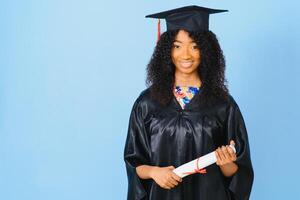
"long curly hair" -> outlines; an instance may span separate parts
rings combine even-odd
[[[213,104],[218,99],[228,100],[229,92],[227,86],[227,82],[225,78],[225,60],[218,41],[215,34],[210,31],[199,31],[195,32],[187,31],[189,35],[196,43],[200,50],[201,57],[200,64],[197,69],[199,77],[202,83],[201,88],[201,92],[197,94],[201,96],[201,103],[208,105]],[[151,97],[165,107],[173,98],[173,89],[175,81],[175,67],[171,57],[171,52],[175,38],[179,31],[178,30],[164,32],[157,43],[154,52],[148,65],[147,66],[147,73],[146,84],[150,89],[150,93]]]

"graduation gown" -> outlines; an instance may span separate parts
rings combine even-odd
[[[150,97],[150,89],[148,88],[142,92],[135,102],[130,115],[127,137],[124,150],[124,157],[128,179],[128,200],[245,200],[249,198],[253,181],[253,171],[250,157],[250,153],[247,133],[243,118],[238,106],[231,96],[229,101],[218,101],[214,105],[209,107],[198,104],[201,91],[191,99],[183,111],[175,96],[167,107],[162,107]],[[219,167],[215,164],[211,165],[206,168],[207,174],[195,174],[185,177],[181,183],[169,190],[161,188],[153,179],[143,179],[139,178],[136,172],[136,167],[140,165],[147,165],[163,167],[173,165],[175,168],[183,164],[213,151],[218,147],[229,144],[229,140],[234,140],[236,149],[238,170],[232,177],[228,178],[223,175]]]

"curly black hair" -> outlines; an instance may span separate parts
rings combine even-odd
[[[187,31],[189,35],[197,44],[200,50],[201,58],[199,67],[197,69],[200,79],[202,83],[201,88],[202,92],[197,94],[201,96],[201,102],[208,105],[214,103],[218,99],[228,100],[229,92],[227,86],[227,82],[225,78],[225,59],[216,36],[212,31],[199,31],[195,32]],[[150,91],[151,97],[165,107],[173,99],[173,88],[175,81],[175,66],[172,61],[171,52],[175,38],[179,31],[178,30],[164,32],[157,43],[154,52],[148,65],[147,66],[147,72],[146,85],[150,87]]]

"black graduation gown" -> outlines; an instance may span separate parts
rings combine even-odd
[[[167,107],[160,107],[159,104],[150,98],[150,89],[148,88],[142,92],[135,102],[132,109],[130,117],[127,137],[124,152],[124,157],[128,179],[128,200],[244,200],[249,199],[254,176],[250,157],[248,138],[244,121],[238,106],[231,96],[229,101],[219,101],[213,106],[209,107],[201,106],[196,99],[200,98],[199,94],[194,96],[184,110],[180,106],[175,97]],[[163,167],[173,165],[175,168],[183,164],[213,151],[220,146],[229,144],[229,140],[234,140],[236,145],[238,171],[232,177],[227,178],[223,175],[218,166],[214,164],[206,168],[207,174],[195,174],[185,177],[179,185],[169,190],[163,189],[151,179],[140,179],[136,173],[136,167],[140,165],[147,165]]]

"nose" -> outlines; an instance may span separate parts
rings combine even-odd
[[[184,59],[189,59],[191,56],[189,49],[190,48],[185,47],[187,48],[182,48],[182,52],[181,57]]]

